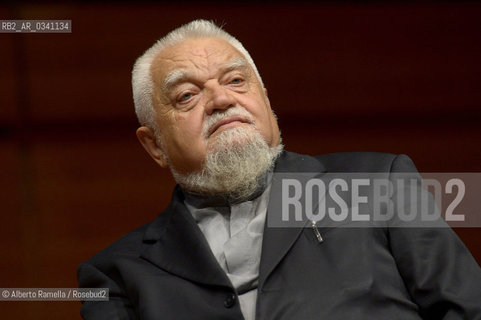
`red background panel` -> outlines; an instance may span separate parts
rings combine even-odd
[[[0,214],[0,287],[76,287],[76,266],[127,232],[153,219],[168,204],[174,183],[168,172],[157,167],[137,141],[130,80],[134,60],[157,39],[173,28],[197,18],[211,19],[222,24],[245,45],[254,59],[268,89],[270,101],[277,113],[286,150],[312,154],[345,151],[377,151],[409,154],[422,172],[481,172],[480,88],[481,64],[481,4],[473,2],[412,3],[344,2],[319,4],[283,2],[275,4],[247,2],[242,4],[200,3],[87,3],[49,4],[17,3],[0,8],[0,19],[71,19],[73,26],[72,34],[0,34]],[[61,319],[79,319],[79,302],[10,302],[0,304],[0,318],[7,319]],[[480,230],[476,228],[456,229],[477,260],[481,262]]]

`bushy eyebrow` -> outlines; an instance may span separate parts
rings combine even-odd
[[[177,69],[172,71],[168,74],[164,80],[163,87],[162,86],[163,92],[168,92],[171,88],[180,83],[184,81],[190,77],[190,73],[186,70],[182,69]],[[248,69],[249,64],[244,58],[238,57],[220,67],[221,73],[226,73],[238,69]]]
[[[190,74],[186,71],[181,69],[176,69],[178,70],[174,70],[168,74],[164,80],[163,86],[162,88],[164,92],[168,92],[172,87],[188,78]]]
[[[238,69],[248,69],[248,63],[244,58],[238,57],[237,57],[230,62],[224,65],[221,69],[225,72],[226,72]]]

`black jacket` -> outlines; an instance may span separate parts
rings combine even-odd
[[[302,228],[271,228],[267,222],[263,242],[256,313],[257,320],[362,319],[481,319],[481,270],[468,251],[450,228],[396,228],[390,226],[369,228],[324,227],[320,222],[318,229],[324,241],[320,243],[309,223]],[[85,319],[199,319],[214,320],[243,319],[234,288],[211,252],[208,244],[184,204],[182,191],[176,186],[169,207],[152,222],[130,233],[79,266],[78,275],[79,287],[106,287],[110,289],[110,300],[106,302],[85,302],[80,310]],[[323,173],[330,172],[381,172],[388,176],[398,172],[416,172],[409,157],[377,153],[354,153],[332,154],[314,157],[285,152],[276,163],[275,172],[294,172],[299,171]],[[267,221],[280,212],[273,212],[271,205],[278,195],[271,195]]]

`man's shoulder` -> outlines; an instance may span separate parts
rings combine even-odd
[[[384,153],[382,152],[340,152],[338,153],[332,153],[314,156],[325,168],[327,172],[374,172],[411,171],[415,170],[414,164],[410,158],[403,154]]]

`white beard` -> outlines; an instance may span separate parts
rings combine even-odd
[[[199,173],[181,174],[177,172],[170,166],[173,175],[177,183],[181,185],[184,190],[207,195],[220,195],[232,202],[239,202],[247,199],[264,185],[267,172],[273,168],[275,161],[283,149],[282,143],[275,147],[269,147],[259,131],[253,126],[241,125],[230,129],[226,129],[207,140],[207,152],[204,167]],[[234,114],[240,114],[233,108],[232,112],[225,113],[206,121],[205,131],[220,118]]]

